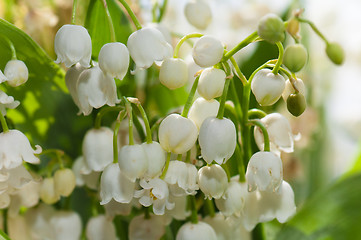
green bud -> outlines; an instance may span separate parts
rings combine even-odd
[[[270,13],[262,17],[258,25],[258,35],[263,39],[269,42],[274,43],[284,40],[285,36],[284,31],[285,33],[285,26],[281,18],[278,16],[274,14]]]
[[[326,47],[326,52],[330,60],[335,64],[340,65],[343,63],[344,59],[344,52],[341,46],[337,43],[328,43]]]
[[[306,64],[307,58],[307,51],[305,48],[302,44],[297,44],[286,47],[284,54],[283,63],[289,70],[293,72],[297,72],[301,70],[304,66]]]
[[[290,94],[288,98],[287,99],[287,108],[289,112],[293,115],[297,117],[301,115],[305,110],[307,105],[305,97],[300,93],[293,93],[295,94]]]
[[[300,38],[299,35],[299,29],[300,29],[299,25],[300,25],[298,20],[296,18],[292,18],[288,23],[287,28],[287,32],[292,36],[296,38]]]

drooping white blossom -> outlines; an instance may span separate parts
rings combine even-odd
[[[90,218],[86,226],[86,235],[87,239],[92,240],[117,240],[116,231],[116,229],[112,220],[108,218],[104,215],[100,215]]]
[[[84,70],[79,76],[78,82],[76,87],[80,110],[85,116],[90,114],[94,108],[100,108],[106,104],[110,106],[116,106],[114,105],[120,101],[117,97],[116,85],[113,78],[104,74],[100,68],[97,66],[92,68]]]
[[[80,105],[79,98],[77,90],[77,87],[80,74],[86,69],[86,68],[77,63],[68,69],[65,76],[65,82],[71,96],[74,102],[79,109],[80,109]]]
[[[193,121],[178,114],[171,114],[166,117],[161,123],[159,127],[159,141],[163,149],[167,152],[172,152],[178,154],[182,154],[186,152],[192,148],[196,141],[198,136],[198,131],[197,127]]]
[[[291,94],[295,93],[295,90],[291,83],[289,79],[288,79],[285,84],[285,88],[282,94],[283,99],[286,101],[287,101],[287,99],[290,95]],[[295,80],[295,84],[298,90],[301,94],[305,96],[306,92],[306,88],[303,82],[300,78],[296,78]]]
[[[4,82],[8,79],[6,77],[0,69],[0,83]]]
[[[180,58],[166,58],[162,63],[159,74],[159,79],[162,84],[171,90],[179,88],[185,85],[188,81],[188,67],[185,61]]]
[[[23,84],[28,80],[28,76],[29,74],[28,69],[24,62],[20,60],[11,60],[7,62],[7,63],[4,70],[4,73],[7,79],[7,82],[10,86],[15,87],[19,86]]]
[[[150,67],[153,63],[157,61],[161,61],[172,56],[172,47],[165,39],[161,32],[155,28],[151,27],[144,27],[136,31],[131,34],[128,39],[127,44],[130,54],[136,65],[136,69],[145,69]]]
[[[198,182],[200,190],[204,193],[205,197],[209,199],[213,198],[218,199],[222,197],[227,189],[228,183],[227,175],[223,168],[217,164],[211,164],[213,165],[201,167],[198,172]]]
[[[199,134],[199,142],[201,150],[201,154],[204,160],[210,165],[214,160],[219,164],[225,163],[233,154],[235,150],[236,144],[236,129],[234,123],[230,120],[225,118],[221,119],[214,117],[208,117],[203,123],[200,129]]]
[[[86,186],[91,189],[96,190],[98,189],[100,173],[102,172],[97,172],[90,170],[85,161],[83,156],[79,156],[75,161],[72,167],[72,169],[76,177],[76,186],[81,187],[85,185]]]
[[[262,106],[268,106],[272,105],[278,101],[282,94],[284,90],[285,86],[285,80],[280,74],[276,74],[272,73],[272,70],[268,69],[262,69],[255,74],[252,82],[251,87],[252,91],[255,96],[258,103]]]
[[[90,36],[88,32],[84,27],[76,25],[63,25],[56,34],[54,44],[54,49],[57,56],[56,63],[64,63],[66,67],[70,67],[75,64],[79,62],[82,66],[88,68],[90,64],[92,49],[92,45]]]
[[[187,195],[185,195],[177,197],[172,194],[170,194],[169,197],[169,201],[174,203],[175,205],[175,207],[174,208],[169,210],[167,209],[166,208],[165,214],[168,216],[177,220],[184,220],[188,217],[190,216],[191,212],[187,207],[188,205],[188,199]]]
[[[11,193],[11,200],[10,205],[8,209],[8,215],[12,217],[14,217],[18,215],[21,208],[21,207],[25,207],[30,208],[36,206],[39,202],[40,197],[39,194],[40,186],[40,182],[31,180],[29,178],[30,182],[26,183],[19,189]],[[31,178],[30,174],[29,175]]]
[[[211,36],[203,36],[196,41],[193,47],[192,55],[194,60],[196,64],[202,67],[210,67],[220,62],[223,56],[224,48],[222,42],[215,38]]]
[[[247,185],[246,183],[242,183],[238,181],[229,181],[228,186],[223,198],[217,199],[216,198],[215,203],[217,207],[224,216],[228,217],[232,215],[240,216],[241,212],[243,211],[243,207],[244,207],[247,189]]]
[[[33,154],[40,154],[42,151],[41,147],[38,145],[35,146],[37,150],[33,150],[27,137],[21,132],[17,130],[13,129],[6,132],[0,133],[0,169],[4,168],[9,169],[17,167],[22,164],[23,161],[34,164],[38,164],[40,162],[39,158]]]
[[[105,209],[105,216],[106,214],[107,218],[112,219],[116,216],[119,215],[126,216],[130,214],[132,210],[133,206],[139,208],[140,206],[139,202],[138,204],[138,199],[133,198],[130,203],[120,203],[116,201],[113,199],[109,202],[107,204],[103,205]]]
[[[199,221],[199,222],[194,224],[194,223],[189,222],[185,224],[179,229],[177,234],[176,236],[176,240],[187,240],[191,239],[204,240],[216,240],[217,236],[213,228],[208,224],[204,222]]]
[[[98,56],[99,66],[102,71],[106,74],[113,78],[117,78],[121,80],[124,78],[128,70],[129,64],[129,52],[126,46],[119,42],[114,42],[112,43],[108,43],[103,46],[100,51]]]
[[[212,18],[212,14],[211,10],[209,6],[205,1],[201,0],[191,0],[186,3],[186,5],[184,11],[186,17],[189,23],[196,27],[197,28],[202,30],[206,29],[211,22]]]
[[[199,81],[197,88],[198,93],[204,98],[208,100],[210,100],[214,98],[219,97],[222,95],[225,82],[226,78],[226,75],[224,71],[220,69],[215,68],[211,67],[213,68],[207,68],[203,70],[200,76]]]
[[[147,167],[147,171],[145,173],[145,177],[148,178],[153,178],[157,176],[161,173],[164,166],[166,160],[165,153],[161,146],[158,142],[153,141],[153,142],[149,144],[147,143],[143,143],[142,146],[148,161]]]
[[[70,211],[56,211],[50,219],[50,225],[52,228],[53,232],[54,240],[61,240],[65,239],[70,240],[77,240],[80,238],[82,231],[82,224],[81,219],[78,213]]]
[[[165,233],[165,226],[170,223],[167,220],[164,216],[159,216],[151,214],[150,213],[150,218],[145,218],[145,216],[143,215],[139,215],[132,218],[129,225],[129,230],[128,234],[129,240],[159,240]]]
[[[121,148],[118,153],[118,161],[119,167],[120,169],[123,173],[130,181],[135,182],[136,178],[142,178],[148,169],[148,159],[145,151],[144,150],[143,146],[138,144],[134,144],[136,145],[126,145]]]
[[[207,100],[202,97],[198,97],[193,103],[190,109],[188,114],[188,118],[192,120],[196,125],[198,129],[199,130],[204,120],[209,117],[215,117],[217,114],[219,109],[220,103],[216,100],[215,99]]]
[[[19,101],[15,100],[14,99],[12,96],[9,96],[4,92],[0,90],[0,111],[3,116],[5,116],[7,112],[6,113],[6,108],[15,109],[20,103]]]
[[[282,160],[275,154],[271,152],[266,152],[260,151],[253,154],[248,164],[246,174],[246,179],[249,187],[249,191],[253,191],[259,188],[259,191],[276,192],[279,188],[283,180],[283,173]]]

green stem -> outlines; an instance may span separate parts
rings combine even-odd
[[[8,233],[8,209],[3,209],[3,222],[4,232],[3,232],[5,235],[7,237],[5,233]],[[3,236],[3,234],[0,234],[0,236]],[[4,238],[7,239],[11,239],[9,238]]]
[[[99,129],[101,126],[101,121],[103,116],[108,113],[114,111],[120,111],[124,108],[122,107],[105,107],[107,108],[102,108],[97,114],[94,125],[94,128]]]
[[[146,133],[144,131],[143,126],[140,122],[135,111],[135,109],[131,110],[133,111],[133,116],[136,116],[134,117],[133,118],[133,125],[137,131],[138,134],[140,139],[142,142],[146,141]]]
[[[277,59],[272,59],[274,60],[270,60],[265,63],[259,67],[253,72],[249,78],[248,83],[249,87],[250,86],[253,79],[256,73],[258,72],[269,65],[270,64],[275,64],[277,61]]]
[[[190,149],[188,152],[187,150],[186,158],[186,162],[189,163],[190,163],[191,151]]]
[[[197,224],[198,222],[198,217],[196,203],[196,199],[194,195],[193,195],[191,196],[190,197],[190,202],[192,214],[191,215],[191,221],[193,224]]]
[[[316,34],[327,44],[328,44],[328,40],[326,38],[319,30],[315,25],[314,23],[306,19],[301,18],[297,17],[296,19],[300,22],[306,23],[309,24],[309,25]]]
[[[182,154],[178,154],[177,156],[177,160],[180,161],[182,161]]]
[[[225,54],[222,60],[223,61],[227,61],[229,59],[240,50],[245,47],[249,44],[253,42],[258,36],[258,35],[257,31],[255,31],[242,41],[236,46]]]
[[[144,207],[144,219],[151,219],[150,212],[150,207]]]
[[[259,223],[259,225],[258,223],[254,229],[253,228],[252,235],[252,240],[264,240],[266,239],[264,230],[263,223]]]
[[[276,42],[276,44],[279,50],[279,56],[277,62],[272,71],[272,73],[276,75],[277,74],[278,74],[279,69],[281,66],[283,60],[283,56],[284,50],[283,46],[281,42]]]
[[[143,120],[145,125],[146,130],[146,134],[147,144],[151,144],[153,142],[152,138],[152,134],[151,131],[150,126],[147,115],[145,112],[144,108],[142,106],[138,100],[136,104],[136,105],[141,114]]]
[[[17,59],[16,52],[14,45],[10,39],[6,38],[7,43],[8,42],[12,55],[12,60],[16,60]]]
[[[259,109],[255,108],[254,109],[250,109],[248,112],[248,118],[251,119],[255,118],[259,118],[259,119],[264,117],[268,114],[267,113]]]
[[[1,112],[0,113],[0,120],[2,128],[4,133],[9,132],[9,129],[5,118]]]
[[[236,158],[238,162],[238,166],[239,178],[239,182],[244,182],[246,181],[245,176],[245,162],[243,161],[242,152],[238,143],[237,141],[235,153],[236,154]]]
[[[198,75],[194,82],[191,89],[190,94],[189,92],[188,98],[181,115],[183,117],[187,117],[189,110],[192,104],[195,93],[198,85],[199,77]]]
[[[103,4],[107,19],[110,30],[111,36],[111,40],[112,42],[116,42],[116,38],[114,26],[111,16],[109,12],[108,6],[106,0],[102,0]]]
[[[235,107],[236,115],[239,122],[241,122],[242,117],[243,113],[242,115],[242,109],[238,96],[236,89],[235,82],[233,81],[231,81],[232,83],[230,87],[231,88],[231,92],[233,100]]]
[[[71,24],[75,25],[76,21],[76,14],[77,4],[78,0],[73,0],[72,16],[71,23]]]
[[[142,29],[142,27],[140,23],[134,13],[131,9],[130,7],[125,0],[119,0],[119,1],[124,7],[128,13],[137,29],[138,30]]]
[[[168,1],[169,0],[164,0],[161,9],[160,7],[160,12],[158,16],[157,21],[158,23],[161,22],[161,21],[164,16],[164,15]]]
[[[233,57],[231,57],[230,60],[232,64],[235,69],[237,77],[241,80],[241,81],[244,86],[247,82],[247,80],[243,73],[241,71],[237,63]]]
[[[197,33],[191,33],[193,34],[189,34],[181,38],[179,42],[177,44],[175,48],[173,57],[175,58],[179,58],[178,57],[179,50],[183,43],[187,40],[191,38],[199,38],[203,36],[203,34]]]
[[[208,212],[210,217],[213,218],[215,215],[215,209],[213,201],[209,199],[204,200],[206,201],[206,204]]]
[[[133,126],[133,119],[132,108],[131,103],[126,99],[128,98],[124,97],[123,98],[125,102],[126,110],[129,120],[129,145],[134,145],[134,141]]]
[[[116,122],[114,130],[113,139],[113,163],[118,163],[118,134],[121,123],[121,122],[124,118],[126,115],[126,111],[122,110],[123,111],[119,112]]]
[[[151,1],[153,2],[152,11],[152,22],[157,22],[157,13],[158,5],[158,1]]]
[[[168,169],[171,156],[171,152],[169,152],[167,153],[167,157],[166,161],[165,166],[162,173],[160,177],[160,179],[164,179]]]
[[[248,120],[248,118],[249,100],[251,88],[250,89],[251,83],[251,77],[246,85],[245,85],[243,89],[242,104],[242,116],[241,129],[241,133],[243,152],[243,161],[247,166],[248,161],[250,158],[250,128],[247,124]]]
[[[230,68],[229,64],[226,62],[224,62],[224,66],[226,74],[227,75],[223,90],[223,92],[220,101],[220,106],[217,114],[217,118],[219,119],[223,119],[225,105],[226,99],[227,101],[227,96],[230,83],[231,79],[233,78],[231,74],[232,74]]]
[[[264,151],[270,151],[270,146],[269,135],[267,129],[263,123],[259,120],[249,120],[249,123],[253,125],[258,126],[262,131],[264,139]]]

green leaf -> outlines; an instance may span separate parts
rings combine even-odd
[[[91,0],[88,7],[85,25],[92,39],[92,55],[93,59],[97,59],[97,57],[102,46],[107,43],[111,42],[111,33],[104,7],[103,6],[102,0]],[[126,44],[128,38],[132,31],[130,23],[120,7],[115,0],[106,0],[108,7],[113,23],[115,31],[116,36],[116,40],[125,44]]]
[[[0,231],[0,240],[10,240],[10,238],[6,235],[8,234],[5,234],[1,229]]]
[[[331,186],[317,193],[299,209],[298,213],[286,224],[276,238],[277,240],[290,239],[296,240],[299,239],[313,239],[317,240],[336,239],[361,239],[361,229],[359,225],[361,221],[361,210],[360,206],[361,200],[361,173],[338,181]]]

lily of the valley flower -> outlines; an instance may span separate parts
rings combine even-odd
[[[262,152],[257,152],[253,155],[249,161],[247,168],[246,175],[246,179],[249,186],[249,191],[253,191],[257,189],[260,191],[274,192],[278,191],[281,184],[283,180],[283,173],[282,160],[275,154],[271,152],[266,152],[260,151]]]
[[[9,96],[4,92],[0,90],[0,110],[1,114],[6,115],[6,108],[15,109],[20,103],[19,101],[15,100],[14,99],[12,96]]]
[[[148,143],[144,143],[140,146],[142,146],[147,158],[148,164],[147,170],[145,173],[145,177],[148,178],[153,178],[159,175],[162,171],[166,160],[165,155],[165,153],[161,146],[158,142],[153,141],[153,142],[149,144]]]
[[[74,102],[79,109],[80,109],[80,105],[79,98],[77,90],[77,87],[80,74],[87,68],[85,68],[78,63],[69,68],[65,76],[65,82],[71,96]]]
[[[169,199],[169,201],[174,203],[175,205],[175,207],[173,209],[169,210],[166,209],[166,215],[171,217],[177,220],[184,220],[188,217],[190,216],[191,212],[188,208],[187,210],[188,200],[187,195],[182,195],[184,196],[177,197],[172,194],[170,194]]]
[[[202,67],[210,67],[218,63],[219,63],[223,56],[224,48],[222,42],[215,38],[210,36],[203,36],[196,41],[193,47],[192,55],[194,60],[196,64]]]
[[[27,137],[21,132],[17,130],[9,130],[8,132],[4,132],[0,133],[0,169],[4,168],[9,169],[17,167],[22,164],[23,161],[28,162],[33,164],[37,164],[41,161],[33,154],[40,154],[42,150],[40,146],[36,144],[36,150],[33,150]]]
[[[127,44],[130,54],[136,65],[136,69],[144,69],[148,68],[156,61],[161,61],[172,56],[172,47],[165,39],[161,32],[155,28],[149,27],[144,27],[136,31],[131,34],[128,39]]]
[[[77,94],[79,101],[80,113],[81,111],[84,115],[88,115],[92,112],[93,108],[100,108],[106,104],[110,106],[114,106],[119,101],[117,97],[116,86],[114,79],[104,74],[101,69],[97,66],[90,69],[84,70],[79,76],[79,77],[76,89],[77,89]]]
[[[169,224],[164,216],[159,216],[151,214],[150,213],[150,218],[145,218],[144,215],[140,215],[133,217],[129,225],[129,232],[128,234],[129,240],[157,240],[161,238],[165,233],[165,226]]]
[[[188,81],[188,67],[185,61],[179,58],[168,58],[163,61],[163,62],[160,68],[159,77],[160,82],[165,86],[171,90],[179,88],[185,85]]]
[[[243,209],[247,192],[247,187],[246,183],[241,183],[238,181],[229,181],[228,186],[223,198],[217,199],[215,201],[217,207],[224,216],[228,217],[232,215],[240,216],[241,213]]]
[[[225,163],[233,154],[235,150],[236,144],[236,129],[234,123],[230,120],[225,118],[221,119],[214,117],[208,117],[203,123],[200,129],[199,136],[199,142],[201,150],[201,154],[204,160],[210,165],[214,160],[219,164]]]
[[[144,150],[143,146],[138,144],[134,144],[136,145],[126,145],[122,147],[119,151],[118,156],[118,162],[120,170],[121,170],[124,174],[131,182],[135,182],[136,178],[142,178],[148,169],[148,159],[145,151]]]
[[[285,88],[283,93],[282,94],[283,99],[286,101],[287,101],[287,99],[291,94],[295,93],[295,90],[291,83],[289,79],[288,79],[285,84]],[[297,88],[297,89],[301,94],[305,96],[306,92],[306,88],[303,82],[300,78],[296,78],[295,80],[295,84]]]
[[[193,103],[190,109],[188,114],[188,118],[192,120],[196,125],[198,129],[199,130],[202,124],[206,118],[211,117],[216,117],[217,114],[219,109],[220,103],[216,100],[215,99],[207,100],[202,97],[198,97]]]
[[[216,240],[217,236],[213,228],[208,224],[204,222],[199,221],[198,223],[193,223],[189,222],[185,224],[179,229],[177,234],[176,236],[176,240],[187,240],[191,239],[208,240]]]
[[[76,25],[63,25],[56,34],[54,44],[54,49],[57,56],[56,63],[64,62],[65,66],[70,67],[75,64],[79,62],[82,66],[86,68],[90,66],[91,55],[92,51],[92,45],[90,36],[88,32],[84,27]]]
[[[117,239],[116,234],[116,230],[114,224],[111,219],[108,218],[104,215],[99,215],[94,217],[90,218],[86,226],[86,235],[87,239],[92,240],[101,240],[105,239],[110,240],[115,240]]]
[[[40,197],[43,202],[50,205],[55,203],[60,199],[60,195],[55,191],[54,182],[54,178],[52,177],[47,178],[43,179],[43,181],[40,188]]]
[[[200,190],[204,193],[205,197],[209,199],[213,198],[217,199],[221,198],[224,194],[227,188],[228,184],[227,175],[223,168],[216,164],[212,164],[214,165],[206,166],[202,167],[198,172],[198,182]]]
[[[72,170],[67,168],[57,170],[54,174],[54,189],[55,191],[58,195],[68,197],[73,191],[76,185],[76,178]]]
[[[112,43],[108,43],[103,46],[100,51],[98,56],[99,66],[102,71],[106,74],[113,78],[117,78],[121,80],[124,78],[128,70],[129,64],[129,52],[126,46],[119,42],[114,42]]]
[[[199,81],[197,88],[198,93],[204,98],[208,100],[210,100],[217,97],[220,97],[222,94],[226,78],[226,75],[224,71],[220,69],[214,68],[208,68],[204,70],[203,70],[200,76]]]
[[[4,82],[8,79],[6,77],[0,69],[0,83]]]
[[[207,28],[210,23],[212,19],[212,14],[211,10],[209,6],[205,1],[201,0],[191,0],[187,2],[187,3],[184,10],[185,15],[189,23],[196,27],[197,28],[203,30]]]
[[[4,71],[4,73],[7,79],[7,82],[10,86],[15,87],[19,86],[23,84],[28,80],[28,76],[29,74],[28,69],[24,62],[20,60],[10,60],[6,65]]]
[[[50,226],[52,227],[54,238],[52,239],[57,240],[61,240],[65,239],[70,240],[77,240],[80,238],[82,231],[82,224],[81,219],[78,213],[70,211],[57,211],[50,219]]]
[[[75,175],[76,179],[76,186],[81,187],[85,185],[89,188],[94,190],[98,189],[100,173],[102,172],[96,172],[89,169],[85,161],[83,156],[81,156],[77,158],[73,164],[72,169]]]

